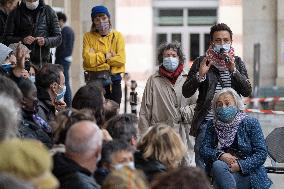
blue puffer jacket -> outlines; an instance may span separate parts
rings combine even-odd
[[[266,160],[267,156],[267,149],[264,137],[259,123],[257,119],[251,117],[247,117],[242,120],[239,126],[236,137],[237,136],[238,150],[242,152],[247,158],[243,160],[238,160],[241,170],[243,174],[249,174],[250,178],[251,186],[255,189],[267,189],[271,186],[272,182],[268,177],[265,169],[263,165]],[[208,126],[206,132],[205,138],[201,146],[200,151],[201,156],[205,161],[207,166],[211,167],[212,163],[218,159],[217,155],[219,151],[217,148],[218,142],[217,134],[214,128],[213,120],[208,122]]]

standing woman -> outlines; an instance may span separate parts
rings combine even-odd
[[[263,134],[258,120],[243,113],[244,105],[241,98],[233,88],[225,88],[218,92],[213,99],[212,106],[214,115],[214,119],[207,123],[207,128],[203,142],[200,149],[200,155],[205,161],[208,174],[212,175],[213,184],[215,189],[247,189],[251,188],[258,189],[268,189],[272,183],[270,179],[268,178],[267,173],[263,165],[267,157],[267,149]]]
[[[0,41],[2,44],[2,37],[4,33],[5,26],[8,15],[12,10],[16,7],[19,0],[0,0]]]
[[[111,27],[110,14],[107,8],[103,6],[96,6],[92,8],[91,16],[92,20],[92,24],[91,31],[84,34],[83,41],[83,65],[85,72],[85,79],[87,83],[94,81],[98,83],[104,87],[106,92],[104,98],[113,100],[120,104],[122,96],[121,83],[122,78],[120,74],[125,72],[125,44],[124,39],[121,33],[112,29]]]
[[[176,42],[172,43],[166,43],[161,45],[158,51],[158,56],[159,70],[148,79],[143,95],[139,117],[139,121],[138,125],[141,135],[145,133],[149,127],[155,125],[163,123],[168,125],[175,129],[175,130],[180,136],[188,148],[188,152],[185,160],[185,164],[189,165],[191,160],[190,154],[191,146],[189,135],[188,136],[191,121],[197,97],[194,95],[190,98],[184,98],[182,94],[182,86],[186,79],[183,75],[184,57],[180,44]]]

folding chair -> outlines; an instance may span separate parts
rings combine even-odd
[[[266,166],[267,173],[284,174],[284,167],[281,167],[276,164],[279,163],[284,163],[284,127],[279,127],[281,128],[275,128],[266,138],[266,142],[268,149],[268,153],[271,160],[271,166]]]

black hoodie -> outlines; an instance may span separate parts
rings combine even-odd
[[[100,187],[96,182],[93,177],[91,172],[88,170],[82,167],[72,160],[68,158],[63,154],[65,153],[58,153],[53,156],[54,163],[53,174],[56,176],[60,183],[60,188],[58,189],[100,189]]]

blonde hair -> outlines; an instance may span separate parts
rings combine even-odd
[[[159,161],[164,164],[167,168],[174,168],[178,167],[179,164],[184,156],[186,152],[186,148],[180,137],[175,131],[174,129],[169,126],[165,124],[158,124],[160,125],[153,126],[141,139],[138,143],[137,147],[138,151],[139,149],[143,155],[144,159],[152,158]]]
[[[143,173],[137,170],[133,170],[127,167],[125,167],[120,170],[116,170],[111,172],[107,177],[104,182],[102,186],[102,189],[148,189],[149,187],[147,182]]]

